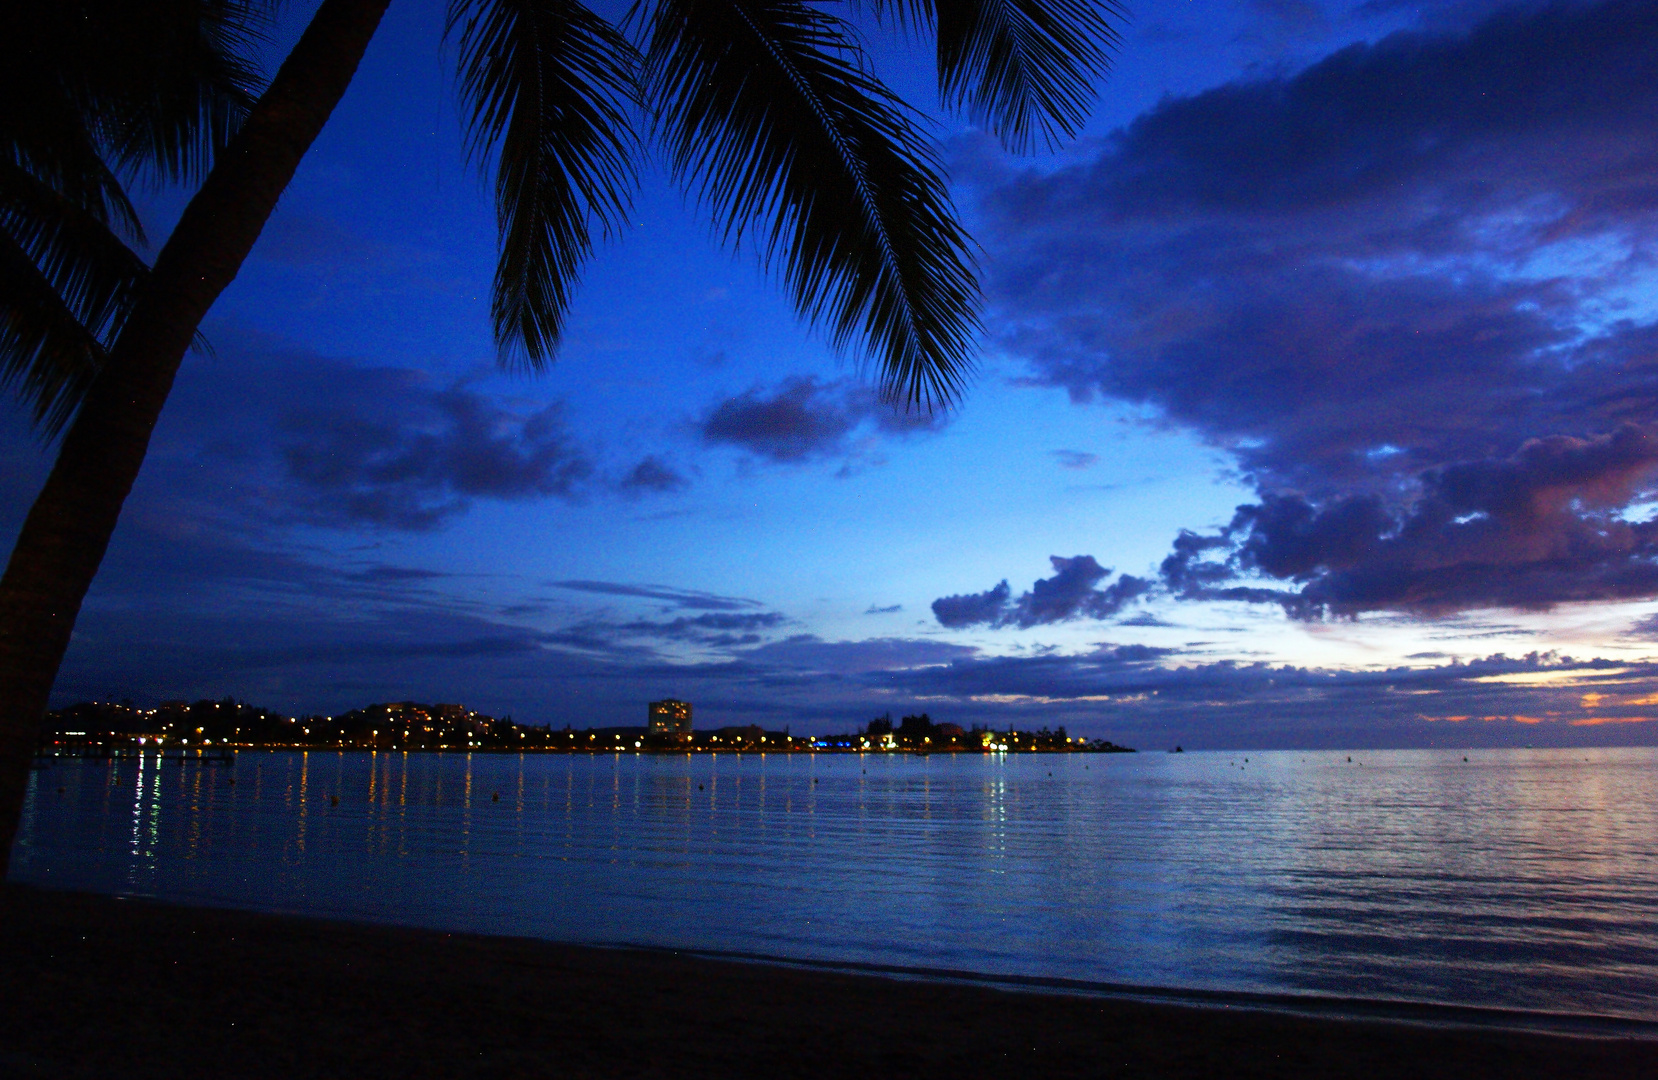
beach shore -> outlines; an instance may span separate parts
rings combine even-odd
[[[1161,1004],[739,962],[662,951],[595,948],[162,904],[8,885],[0,890],[0,1075],[22,1077],[1025,1077],[1237,1077],[1474,1078],[1658,1076],[1658,1042],[1294,1015],[1249,1009]]]

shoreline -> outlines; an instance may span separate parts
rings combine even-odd
[[[1532,1025],[1553,1015],[1434,1006],[1170,990],[664,949],[576,945],[180,905],[5,884],[0,905],[8,932],[0,942],[0,1072],[17,1076],[636,1076],[843,1076],[859,1070],[878,1076],[1411,1077],[1622,1077],[1658,1074],[1658,1025],[1590,1018],[1589,1029],[1544,1032]]]
[[[993,973],[857,961],[821,960],[728,950],[621,943],[597,943],[590,947],[673,954],[712,960],[946,984],[981,986],[1011,993],[1045,993],[1107,1000],[1207,1009],[1223,1009],[1337,1020],[1370,1021],[1438,1028],[1554,1034],[1588,1038],[1633,1039],[1658,1043],[1658,1021],[1609,1014],[1560,1012],[1403,999],[1348,997],[1312,994],[1155,986],[1076,979],[1067,977]]]
[[[570,747],[460,747],[442,746],[388,747],[297,744],[292,746],[226,743],[201,746],[155,744],[141,746],[49,748],[36,751],[34,762],[73,761],[106,761],[155,756],[169,760],[216,761],[242,753],[353,753],[542,756],[617,756],[680,757],[730,755],[829,756],[972,756],[976,757],[1102,755],[1141,754],[1137,749],[1124,747],[1110,749],[980,748],[976,747],[927,749],[908,748],[780,747],[620,747],[616,746]]]

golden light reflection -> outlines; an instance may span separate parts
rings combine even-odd
[[[298,854],[303,855],[305,851],[308,807],[307,803],[309,756],[309,752],[302,752],[300,760],[299,795],[295,836],[295,846]]]
[[[1570,722],[1570,726],[1585,727],[1596,726],[1608,724],[1627,724],[1648,723],[1658,720],[1658,717],[1644,716],[1594,716],[1576,719]]]
[[[1460,723],[1470,721],[1487,722],[1510,722],[1529,725],[1541,724],[1545,722],[1542,718],[1516,714],[1512,715],[1488,715],[1484,716],[1456,715],[1437,717],[1421,714],[1421,719],[1430,723],[1437,722]]]
[[[1603,683],[1618,676],[1629,674],[1631,669],[1612,669],[1520,672],[1476,677],[1468,681],[1476,683],[1497,684],[1543,688],[1570,688],[1586,682]]]

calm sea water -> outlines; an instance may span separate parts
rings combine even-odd
[[[59,764],[35,774],[11,877],[43,886],[575,941],[639,943],[1188,988],[1346,995],[1658,1018],[1658,750],[1443,752],[1280,753],[1086,756],[527,756],[244,752],[234,767],[139,760]]]

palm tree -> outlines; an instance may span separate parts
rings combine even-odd
[[[244,59],[255,28],[254,0],[59,0],[45,4],[10,4],[0,18],[0,385],[18,394],[46,436],[56,435],[74,416],[76,430],[106,421],[81,405],[111,371],[111,347],[148,285],[149,269],[122,237],[142,244],[143,232],[122,178],[181,183],[203,176],[257,99],[257,77]],[[85,585],[73,587],[74,563],[42,562],[38,543],[54,544],[73,534],[74,506],[43,499],[35,506],[43,526],[30,552],[20,543],[0,592],[0,875],[6,864],[42,713],[31,709],[30,687],[51,682]],[[118,478],[117,460],[99,461],[96,446],[80,465]],[[48,631],[38,617],[44,607],[53,621]]]
[[[469,153],[480,165],[493,161],[500,248],[491,309],[502,359],[535,369],[548,363],[559,342],[576,275],[594,240],[623,224],[640,145],[654,139],[729,244],[751,247],[786,287],[798,312],[839,346],[873,358],[885,397],[904,409],[946,408],[961,393],[976,324],[977,289],[968,239],[956,219],[935,149],[910,109],[870,73],[855,32],[833,4],[785,0],[639,0],[619,27],[574,0],[450,0],[448,32],[456,42]],[[213,162],[151,268],[114,256],[102,276],[47,271],[32,292],[0,276],[0,305],[11,319],[2,364],[48,428],[68,422],[57,460],[25,523],[0,586],[0,860],[9,853],[48,696],[82,601],[100,563],[178,368],[208,310],[237,273],[299,163],[348,86],[390,0],[326,0],[244,120],[232,95],[191,112],[169,97],[172,139],[138,139],[145,125],[132,104],[93,96],[72,100],[94,156],[150,164],[171,179]],[[1113,0],[867,0],[870,17],[900,33],[935,36],[940,98],[1020,151],[1051,145],[1077,132],[1115,40]],[[22,166],[72,205],[51,222],[81,221],[137,227],[118,185],[87,163],[78,192],[26,159]],[[151,0],[154,6],[194,10],[228,47],[256,0]],[[73,86],[90,59],[54,53],[35,77]],[[71,265],[40,242],[20,252],[37,268]],[[121,0],[81,0],[73,6],[113,18]],[[246,88],[246,67],[224,60],[226,87]],[[55,326],[25,330],[33,316]],[[48,304],[51,290],[73,302]]]

